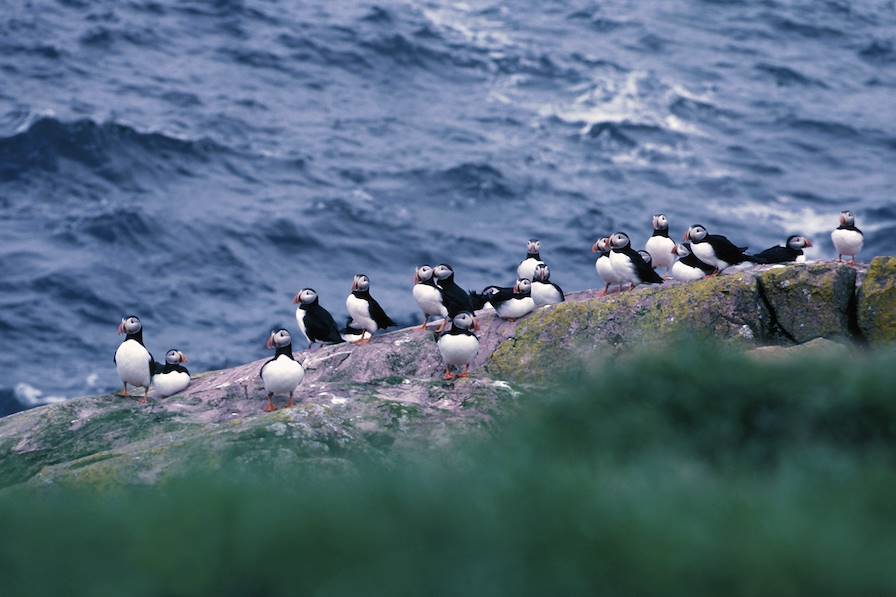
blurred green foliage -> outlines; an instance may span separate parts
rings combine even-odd
[[[896,595],[896,361],[890,353],[842,361],[794,361],[770,365],[709,348],[650,354],[608,362],[600,369],[530,393],[522,414],[504,422],[496,438],[464,447],[465,454],[388,468],[365,463],[361,474],[320,476],[303,467],[291,475],[266,475],[263,466],[211,478],[202,473],[156,487],[24,489],[0,496],[0,595],[150,596],[401,595],[732,595]]]

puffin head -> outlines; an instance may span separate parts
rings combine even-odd
[[[309,305],[315,303],[318,299],[318,294],[314,289],[310,288],[304,288],[296,294],[293,300],[293,304]]]
[[[430,280],[433,276],[433,267],[424,264],[417,267],[415,271],[414,278],[414,284],[416,284]]]
[[[642,258],[648,265],[652,265],[652,257],[648,251],[644,250],[639,250],[638,252],[639,254]]]
[[[541,245],[540,241],[535,239],[529,239],[527,246],[527,255],[537,255],[540,253]]]
[[[596,241],[592,246],[592,253],[605,252],[609,246],[609,241],[610,243],[609,237],[602,237]]]
[[[184,364],[188,362],[188,359],[186,355],[177,349],[170,349],[166,354],[166,363],[173,365],[180,364]]]
[[[668,230],[669,226],[667,216],[664,214],[657,214],[653,216],[652,223],[653,229],[657,231]]]
[[[433,271],[434,275],[438,281],[442,281],[446,280],[450,278],[454,275],[454,271],[450,265],[444,264],[440,264],[435,267]]]
[[[479,329],[479,325],[472,313],[465,311],[457,314],[452,320],[454,328],[455,327],[466,330],[471,329],[477,330]]]
[[[703,225],[697,224],[693,224],[688,230],[685,234],[683,240],[693,242],[701,242],[705,239],[708,233],[706,229]]]
[[[356,274],[353,279],[352,288],[352,292],[359,291],[363,292],[369,290],[370,283],[368,277],[364,274]]]
[[[128,315],[122,319],[117,328],[117,332],[120,334],[127,335],[138,333],[142,328],[142,324],[139,318],[135,315]]]
[[[536,266],[534,273],[534,280],[543,283],[548,283],[550,276],[550,272],[548,266],[545,264],[541,263]]]
[[[513,292],[516,294],[520,294],[527,295],[531,292],[531,281],[526,278],[520,278],[516,283],[513,288]]]
[[[789,248],[795,250],[801,250],[813,246],[811,240],[802,236],[798,235],[792,235],[787,238],[786,245]]]
[[[289,332],[285,329],[279,329],[281,330],[272,331],[266,343],[266,347],[269,349],[286,347],[291,344],[291,338]]]
[[[613,234],[610,238],[610,244],[611,248],[616,249],[622,249],[630,245],[630,238],[626,233],[622,232],[618,232]]]
[[[840,212],[840,226],[854,226],[855,218],[854,214],[849,210],[845,210]]]

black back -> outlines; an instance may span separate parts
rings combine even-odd
[[[319,303],[317,299],[313,303],[306,305],[301,305],[300,308],[306,311],[304,322],[307,336],[311,342],[320,342],[339,343],[343,341],[340,335],[338,327],[330,312],[324,308]]]
[[[793,249],[789,247],[779,245],[767,249],[759,253],[754,256],[756,262],[768,264],[793,262],[801,255],[803,255],[803,250]]]
[[[462,312],[467,311],[472,313],[475,309],[471,296],[456,283],[452,275],[440,281],[439,288],[442,295],[442,301],[448,312],[449,319]]]
[[[655,229],[652,234],[652,236],[660,236],[664,237],[669,238],[669,232],[668,228],[664,228],[666,229],[657,230]]]
[[[712,246],[717,258],[731,265],[736,265],[745,262],[756,262],[753,257],[745,254],[744,251],[749,247],[739,247],[735,245],[728,239],[721,235],[708,234],[703,242],[707,242]]]
[[[189,375],[188,369],[179,363],[172,364],[167,363],[163,365],[159,364],[159,365],[156,369],[155,374],[163,374],[175,372],[185,373]]]
[[[663,284],[663,279],[656,272],[643,258],[643,257],[629,245],[621,249],[613,249],[628,256],[635,267],[636,272],[642,283],[655,284]]]

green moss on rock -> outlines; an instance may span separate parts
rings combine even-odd
[[[871,263],[858,296],[857,318],[859,327],[866,340],[872,343],[896,343],[896,257],[876,257]]]
[[[855,291],[856,271],[845,265],[833,267],[829,264],[818,264],[794,265],[772,269],[761,274],[758,279],[758,284],[774,314],[778,324],[784,331],[788,338],[798,343],[821,337],[842,339],[851,337],[849,310]]]
[[[488,368],[490,373],[518,380],[536,380],[555,374],[557,370],[590,361],[602,354],[615,354],[622,349],[663,343],[683,335],[707,336],[737,345],[752,345],[754,340],[767,338],[773,335],[772,319],[757,290],[752,275],[740,273],[662,289],[648,288],[577,302],[564,303],[529,317],[521,322],[513,339],[502,344],[492,356]]]

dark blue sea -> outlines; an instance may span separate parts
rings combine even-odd
[[[540,238],[555,281],[569,291],[597,286],[590,246],[598,236],[622,228],[641,246],[649,234],[651,213],[665,211],[677,236],[695,221],[757,250],[781,242],[790,231],[807,234],[818,242],[813,259],[831,258],[830,232],[841,209],[852,208],[867,237],[864,256],[896,252],[896,8],[893,1],[790,1],[685,0],[586,2],[459,2],[95,0],[0,1],[0,413],[119,386],[112,361],[119,318],[132,311],[143,318],[148,345],[158,358],[172,345],[185,350],[195,371],[231,366],[264,356],[265,336],[277,325],[296,330],[291,296],[310,285],[341,321],[353,273],[368,273],[374,294],[394,318],[408,324],[418,317],[409,289],[415,264],[450,262],[464,287],[511,282],[528,238]]]

